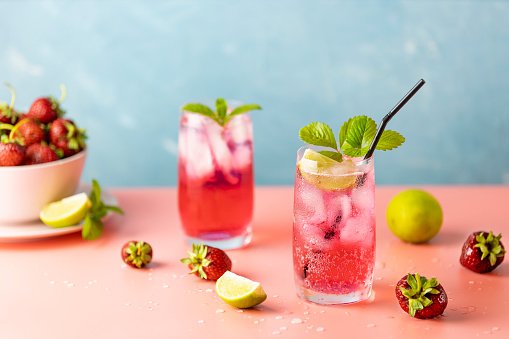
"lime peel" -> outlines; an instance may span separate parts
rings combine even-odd
[[[250,308],[260,304],[268,298],[260,283],[252,281],[244,277],[235,274],[227,270],[216,282],[216,292],[222,300],[228,304],[237,308]]]

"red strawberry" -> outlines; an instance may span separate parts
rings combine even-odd
[[[153,252],[152,248],[149,244],[142,241],[130,241],[123,245],[121,252],[121,256],[124,262],[128,265],[134,268],[140,268],[144,267],[149,264],[153,256]]]
[[[12,109],[8,106],[3,103],[0,103],[0,123],[14,124],[16,122],[17,118],[17,113]]]
[[[11,139],[20,141],[24,146],[28,148],[31,144],[37,144],[46,139],[46,135],[44,131],[39,124],[37,124],[33,119],[27,118],[20,121],[15,125],[10,134]]]
[[[400,306],[404,311],[409,313],[413,317],[421,319],[425,319],[434,318],[442,314],[446,308],[448,301],[445,291],[435,278],[428,280],[417,273],[414,275],[410,274],[400,279],[395,288],[397,298]]]
[[[36,99],[32,104],[27,114],[27,116],[38,120],[40,123],[45,124],[49,123],[65,114],[65,111],[60,108],[60,104],[64,101],[66,95],[66,91],[65,86],[61,85],[62,96],[59,101],[52,97],[45,97]]]
[[[50,146],[42,144],[33,144],[26,148],[26,151],[23,163],[24,165],[28,165],[45,163],[55,161],[59,159],[56,153]]]
[[[15,92],[13,88],[10,84],[6,83],[4,84],[10,89],[11,93],[11,102],[9,106],[5,103],[0,103],[0,123],[13,124],[16,122],[18,114],[15,112],[13,108],[15,100]]]
[[[229,257],[223,250],[213,247],[200,244],[192,244],[193,251],[188,251],[189,257],[181,259],[181,262],[187,265],[191,270],[190,274],[194,273],[194,274],[202,279],[213,280],[219,279],[226,271],[230,271],[232,267],[232,263]]]
[[[494,237],[492,231],[488,232],[481,231],[470,234],[466,240],[462,248],[460,259],[460,263],[465,267],[477,273],[485,273],[493,270],[502,263],[506,252],[502,243],[500,240],[502,236],[500,233],[497,237]]]
[[[85,144],[84,140],[86,139],[85,130],[77,128],[73,121],[66,119],[62,118],[58,118],[52,122],[49,131],[49,136],[50,142],[63,151],[64,157],[68,157],[77,153],[85,148]]]
[[[25,152],[25,148],[21,145],[9,139],[6,135],[2,135],[2,139],[0,143],[0,166],[17,166],[22,164],[24,158]]]

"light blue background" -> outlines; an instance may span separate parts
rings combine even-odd
[[[65,84],[69,92],[63,106],[74,120],[88,131],[89,156],[83,177],[85,181],[96,178],[105,186],[175,186],[177,182],[177,145],[179,105],[199,99],[222,97],[260,104],[264,109],[252,114],[255,133],[255,174],[258,185],[293,185],[296,150],[304,144],[298,138],[299,128],[313,121],[327,122],[337,132],[343,121],[354,115],[369,115],[378,122],[421,77],[428,82],[390,123],[388,128],[399,131],[408,141],[395,151],[375,153],[377,184],[462,184],[509,183],[509,1],[316,1],[10,1],[0,0],[0,81],[10,82],[17,91],[16,108],[25,111],[38,96],[60,95],[59,84]],[[0,87],[0,100],[10,101],[10,91],[5,87]]]

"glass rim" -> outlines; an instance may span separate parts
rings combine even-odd
[[[318,146],[310,144],[306,144],[298,149],[297,152],[298,159],[300,155],[301,159],[306,149],[310,148],[308,149],[316,150],[317,147],[320,150],[325,150],[330,149],[330,148],[323,146]],[[359,166],[370,163],[374,158],[374,153],[372,156],[366,159],[364,159],[361,157],[357,157],[351,158],[351,159],[355,165]],[[326,163],[330,165],[330,163],[328,162],[305,159],[311,161],[318,163]],[[342,164],[338,162],[338,164],[334,164],[334,166],[336,166],[340,164]]]

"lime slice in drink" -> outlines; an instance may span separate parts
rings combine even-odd
[[[82,221],[85,217],[86,213],[91,206],[91,204],[86,193],[80,193],[49,204],[42,209],[40,213],[40,219],[47,225],[58,228],[75,225]]]
[[[266,300],[267,296],[260,284],[260,283],[252,281],[244,277],[235,274],[227,270],[216,282],[216,292],[220,298],[230,305],[239,308],[251,308],[261,303]]]
[[[356,181],[357,176],[355,173],[357,169],[353,161],[349,159],[345,160],[340,163],[311,149],[306,149],[304,154],[298,165],[302,176],[310,183],[319,188],[331,191],[343,189],[348,189],[354,186]]]

